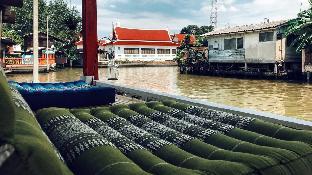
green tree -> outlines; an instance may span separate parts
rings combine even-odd
[[[186,34],[201,35],[209,32],[213,30],[213,26],[202,26],[200,27],[196,25],[189,25],[186,27],[182,28],[181,32],[179,33],[184,34]]]
[[[2,32],[3,36],[4,36],[11,39],[16,43],[21,44],[19,43],[23,43],[23,39],[18,33],[16,30],[12,30],[11,28],[11,30],[7,28],[4,28]]]
[[[31,0],[24,0],[24,4],[22,8],[13,8],[13,9],[16,13],[16,19],[15,24],[8,24],[4,25],[4,31],[6,31],[15,30],[18,34],[21,38],[22,37],[27,34],[32,33],[33,27],[32,29],[33,23],[33,11],[32,13],[33,7],[33,1]],[[39,30],[42,31],[43,31],[45,25],[46,19],[45,21],[46,15],[46,2],[43,0],[39,0]],[[23,43],[18,43],[21,44]]]
[[[82,29],[82,20],[80,14],[77,9],[73,8],[72,9],[63,1],[65,0],[53,0],[55,1],[50,1],[48,5],[46,10],[49,17],[49,21],[50,25],[49,26],[51,35],[55,36],[63,40],[71,41],[74,40],[76,41],[76,36],[77,38],[78,34]]]
[[[286,31],[286,35],[288,36],[291,35],[295,36],[295,39],[292,45],[297,47],[297,52],[299,52],[303,49],[310,48],[312,45],[312,0],[309,0],[310,4],[310,8],[307,10],[303,11],[300,13],[299,13],[297,18],[289,21],[288,23],[288,27]]]
[[[56,0],[47,2],[44,0],[39,0],[39,32],[46,32],[46,28],[47,16],[49,16],[49,34],[60,39],[65,41],[71,43],[77,39],[78,34],[81,30],[81,22],[82,20],[78,10],[74,8],[72,9],[62,0]],[[16,20],[15,24],[8,24],[4,26],[4,35],[10,37],[13,32],[14,35],[13,39],[18,37],[22,38],[27,34],[32,33],[33,29],[33,0],[24,0],[24,6],[21,8],[16,8],[12,9],[16,12]],[[57,48],[62,47],[63,43],[57,43]],[[22,45],[22,42],[19,38],[16,42]]]
[[[197,25],[189,25],[186,27],[182,28],[181,32],[179,33],[184,34],[192,34],[196,35],[200,29]]]
[[[196,38],[197,42],[197,46],[201,46],[208,47],[208,39],[205,37],[201,36],[197,36]]]
[[[200,34],[198,35],[200,35],[213,31],[214,27],[212,26],[201,26],[200,29]]]

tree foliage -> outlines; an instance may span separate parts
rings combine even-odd
[[[17,31],[8,29],[9,28],[4,28],[2,32],[2,35],[13,40],[15,43],[21,43],[23,42],[23,38],[19,35]]]
[[[64,0],[55,0],[47,2],[44,0],[39,0],[39,32],[46,32],[46,28],[47,16],[49,16],[49,34],[62,40],[66,41],[70,41],[75,40],[77,35],[81,30],[81,23],[82,19],[77,9],[69,7]],[[14,36],[13,39],[21,38],[26,35],[33,32],[33,0],[24,0],[24,6],[21,8],[12,8],[16,13],[16,20],[15,24],[8,24],[4,25],[4,36],[10,37]],[[18,39],[15,42],[22,44],[22,40]]]
[[[209,32],[213,30],[213,26],[202,26],[200,27],[196,25],[189,25],[186,27],[182,28],[181,32],[179,33],[184,34],[186,34],[201,35]]]
[[[295,36],[295,39],[293,43],[291,44],[294,46],[296,46],[298,52],[299,52],[303,49],[309,48],[312,47],[312,0],[309,0],[310,4],[310,8],[307,10],[303,11],[299,13],[297,18],[289,21],[288,23],[288,27],[286,33],[287,36],[291,35]]]

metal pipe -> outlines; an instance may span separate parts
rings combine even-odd
[[[35,83],[39,82],[39,69],[38,62],[39,64],[38,55],[38,49],[39,45],[38,36],[38,7],[38,0],[34,0],[33,3],[33,82]]]

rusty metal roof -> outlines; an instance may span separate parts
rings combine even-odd
[[[232,27],[230,27],[219,29],[213,31],[202,35],[203,36],[212,36],[217,35],[232,34],[249,32],[262,30],[269,29],[274,29],[288,22],[288,20],[281,20],[279,21],[265,22],[257,24],[244,25]]]

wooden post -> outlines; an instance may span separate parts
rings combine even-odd
[[[302,49],[302,73],[306,72],[305,71],[306,59],[305,49]]]
[[[83,0],[82,8],[83,24],[83,50],[84,54],[83,63],[83,75],[86,77],[92,77],[96,80],[98,80],[99,79],[98,74],[98,61],[97,56],[98,52],[97,25],[97,7],[96,0]]]

